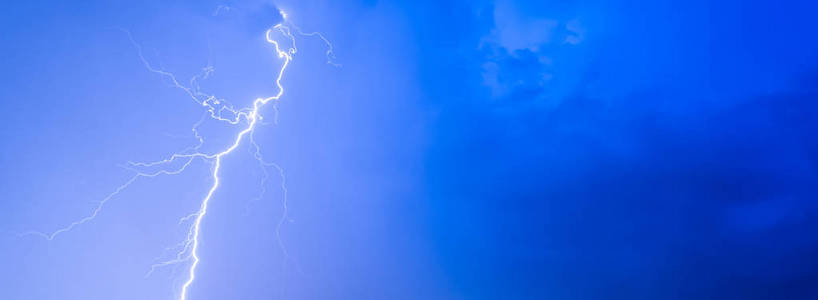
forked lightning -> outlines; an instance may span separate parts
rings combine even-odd
[[[317,32],[305,33],[288,21],[284,21],[265,31],[265,37],[279,59],[283,60],[275,80],[276,94],[268,97],[255,99],[250,107],[236,108],[230,103],[200,90],[199,81],[205,79],[215,70],[209,65],[199,74],[193,77],[186,85],[179,81],[174,74],[152,66],[142,54],[142,49],[131,36],[129,32],[125,31],[136,49],[142,62],[148,70],[164,77],[198,104],[206,109],[202,117],[191,129],[199,143],[195,146],[173,154],[168,159],[152,162],[128,162],[126,168],[134,171],[135,175],[102,200],[88,216],[84,217],[50,233],[28,232],[23,235],[37,235],[50,240],[94,219],[100,214],[107,202],[114,198],[139,178],[178,174],[184,171],[195,159],[201,159],[212,163],[212,184],[200,204],[198,210],[180,219],[180,224],[190,222],[186,238],[175,248],[181,248],[172,259],[152,265],[147,275],[151,274],[156,268],[183,263],[189,263],[187,278],[181,286],[179,300],[188,300],[188,293],[196,278],[196,271],[200,261],[198,251],[200,246],[199,239],[202,222],[207,214],[209,204],[219,187],[221,179],[219,173],[223,158],[232,153],[247,139],[253,148],[253,156],[265,170],[262,185],[267,179],[267,168],[274,166],[281,178],[281,187],[284,194],[284,211],[275,233],[279,236],[281,224],[287,217],[287,193],[283,169],[276,164],[265,161],[260,153],[259,145],[254,141],[253,133],[262,118],[260,110],[270,103],[275,113],[274,119],[277,124],[278,111],[277,104],[284,92],[281,82],[284,73],[297,51],[295,35],[306,36],[317,36],[327,45],[327,63],[334,66],[341,66],[334,62],[334,56],[332,46],[324,36]],[[242,126],[229,146],[217,153],[199,152],[204,140],[197,129],[207,117],[234,126]],[[292,45],[285,49],[272,35],[278,33]],[[220,6],[214,14],[228,8]],[[284,249],[278,236],[280,246]],[[281,11],[281,16],[287,16]]]

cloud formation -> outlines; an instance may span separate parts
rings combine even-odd
[[[491,32],[482,38],[479,48],[484,55],[482,70],[483,83],[490,88],[492,99],[527,99],[527,101],[550,101],[553,105],[568,94],[564,86],[556,87],[554,80],[558,78],[558,84],[576,83],[579,78],[571,78],[577,74],[561,73],[553,65],[556,60],[566,59],[565,52],[574,50],[584,40],[584,31],[578,19],[561,20],[553,18],[534,18],[525,16],[509,3],[498,3],[493,9],[493,19],[494,27]]]

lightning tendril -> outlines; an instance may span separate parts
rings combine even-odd
[[[238,108],[226,100],[204,92],[200,88],[199,82],[207,78],[214,72],[214,68],[209,64],[185,84],[172,73],[151,65],[144,55],[142,48],[127,30],[121,29],[137,51],[140,60],[147,70],[163,77],[174,87],[180,89],[192,100],[205,109],[201,119],[193,125],[191,130],[198,143],[193,146],[171,155],[166,159],[150,162],[128,162],[123,167],[134,172],[135,174],[100,201],[90,214],[50,233],[31,231],[21,234],[41,236],[49,241],[95,219],[101,212],[107,203],[141,177],[151,178],[163,175],[173,175],[181,173],[198,158],[212,164],[211,172],[212,183],[197,210],[179,219],[179,224],[190,223],[185,239],[176,245],[165,250],[179,249],[171,259],[153,264],[144,276],[149,277],[157,268],[189,262],[186,279],[181,286],[178,300],[187,300],[189,290],[195,281],[197,268],[201,261],[199,255],[200,244],[199,239],[203,221],[208,212],[208,207],[220,185],[220,171],[224,157],[234,152],[246,138],[250,141],[252,154],[263,170],[261,198],[266,190],[264,185],[269,175],[268,168],[274,168],[281,179],[281,190],[283,194],[283,211],[275,230],[279,245],[284,255],[288,255],[280,236],[281,227],[288,217],[286,179],[284,171],[278,164],[266,161],[261,154],[260,148],[254,137],[255,129],[262,119],[260,110],[269,104],[274,109],[274,123],[278,123],[278,102],[284,92],[281,81],[286,69],[297,52],[295,35],[317,37],[326,44],[327,64],[338,67],[331,43],[321,33],[315,32],[306,33],[290,22],[284,21],[265,31],[265,38],[282,62],[274,83],[277,93],[268,97],[255,99],[250,107]],[[199,133],[198,128],[208,118],[232,125],[243,126],[225,149],[215,153],[207,153],[199,151],[205,140]],[[276,32],[286,38],[291,46],[285,49],[271,35]],[[220,6],[213,14],[217,14],[222,10],[227,11],[230,7]]]

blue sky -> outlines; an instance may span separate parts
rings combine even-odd
[[[200,86],[241,106],[276,92],[273,84],[280,62],[264,39],[264,30],[280,21],[279,8],[304,31],[319,31],[332,42],[339,67],[326,64],[325,46],[319,38],[298,37],[298,52],[281,81],[285,88],[276,125],[271,122],[272,108],[261,111],[267,120],[254,134],[265,158],[280,165],[286,172],[287,216],[278,237],[275,230],[284,212],[281,179],[273,168],[267,181],[246,143],[223,161],[222,183],[202,224],[200,264],[188,299],[816,299],[818,212],[818,117],[818,40],[814,39],[816,5],[805,1],[444,1],[366,1],[144,1],[136,3],[30,1],[5,4],[0,20],[1,96],[6,112],[0,131],[0,190],[5,195],[0,203],[0,299],[177,299],[188,263],[162,268],[145,277],[152,264],[174,257],[172,247],[184,239],[187,227],[178,220],[196,209],[211,183],[208,163],[199,160],[182,174],[140,179],[112,199],[95,219],[49,241],[19,232],[56,230],[88,214],[105,197],[134,174],[121,166],[130,161],[154,161],[197,143],[189,128],[201,118],[202,108],[143,65],[123,29],[129,31],[150,63],[187,80],[210,64],[215,70]],[[208,121],[200,129],[207,139],[204,151],[220,150],[236,130]]]

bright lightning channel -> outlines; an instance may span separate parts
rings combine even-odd
[[[245,129],[239,132],[233,144],[223,151],[214,156],[215,161],[212,175],[214,182],[204,199],[193,223],[191,253],[192,263],[189,269],[189,277],[182,287],[180,298],[182,300],[186,300],[188,289],[195,280],[195,272],[200,260],[198,256],[199,236],[201,223],[204,217],[207,213],[208,205],[212,197],[219,185],[220,179],[218,174],[221,164],[221,158],[234,151],[240,144],[244,136],[253,131],[259,118],[259,109],[267,103],[273,100],[279,100],[284,91],[284,89],[280,82],[284,72],[296,51],[295,48],[291,48],[287,51],[282,51],[277,41],[273,40],[270,36],[271,28],[266,33],[266,41],[273,44],[278,57],[284,59],[284,61],[276,79],[276,85],[279,91],[276,95],[266,98],[259,98],[254,101],[252,110],[244,115],[249,123]],[[294,38],[291,34],[288,28],[279,24],[274,27],[280,31],[294,42]]]
[[[185,239],[175,247],[181,247],[173,259],[154,264],[145,276],[149,276],[156,268],[190,262],[186,281],[182,284],[179,300],[187,300],[188,291],[196,279],[196,271],[200,261],[199,255],[201,224],[208,211],[209,204],[219,187],[221,179],[219,173],[222,163],[222,158],[234,152],[248,135],[254,150],[253,155],[265,171],[262,180],[262,194],[265,190],[263,184],[268,179],[267,167],[275,167],[281,178],[281,188],[284,194],[283,200],[284,210],[276,229],[279,245],[286,256],[286,252],[280,238],[280,229],[287,216],[287,191],[284,170],[277,164],[265,161],[260,153],[260,149],[254,138],[254,131],[262,117],[259,111],[271,101],[275,114],[273,122],[277,123],[278,115],[277,103],[285,91],[281,81],[284,73],[297,50],[294,33],[302,36],[319,37],[327,47],[326,55],[328,64],[336,66],[332,45],[322,34],[317,32],[305,33],[287,20],[268,29],[265,33],[266,41],[272,45],[278,58],[284,60],[275,79],[275,85],[278,91],[275,95],[264,98],[258,98],[253,101],[251,107],[237,109],[227,101],[201,91],[198,81],[205,79],[215,70],[209,65],[203,69],[201,73],[192,78],[187,86],[180,82],[174,74],[152,66],[143,55],[141,48],[128,31],[124,30],[137,51],[142,62],[149,71],[169,79],[173,86],[182,90],[193,100],[207,110],[202,117],[191,129],[198,141],[197,145],[173,154],[168,159],[152,162],[130,162],[124,167],[135,172],[132,177],[100,201],[95,208],[88,216],[84,217],[50,233],[31,231],[21,235],[36,235],[50,240],[96,218],[108,201],[114,198],[138,179],[144,177],[152,178],[162,175],[173,175],[182,173],[196,158],[211,162],[213,166],[211,175],[213,182],[204,198],[202,199],[198,210],[180,219],[179,224],[192,221]],[[198,128],[207,117],[233,125],[245,124],[243,129],[238,132],[230,145],[219,153],[208,153],[198,152],[205,139],[198,133]],[[291,47],[285,49],[271,36],[276,31],[290,41]],[[181,166],[150,172],[144,170],[171,165],[181,161]],[[286,18],[287,14],[281,11],[281,17]]]

